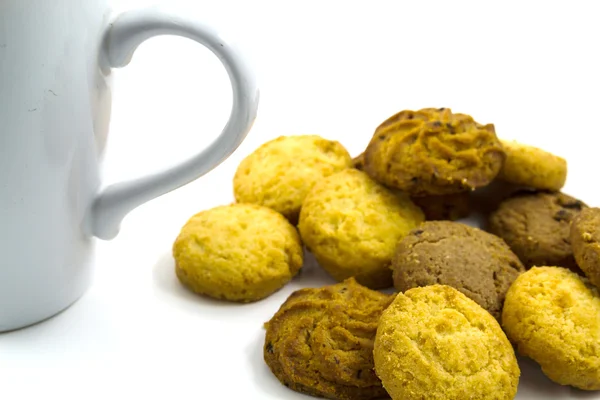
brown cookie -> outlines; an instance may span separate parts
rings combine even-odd
[[[525,269],[518,258],[500,238],[476,228],[461,223],[446,221],[425,222],[400,241],[392,263],[394,286],[403,292],[412,288],[438,284],[450,286],[463,293],[489,312],[496,318],[500,318],[506,292],[512,283]]]
[[[575,259],[580,268],[588,278],[590,282],[600,288],[600,208],[588,208],[583,210],[572,220],[570,235],[571,243]]]
[[[352,167],[361,171],[364,171],[364,152],[352,159]]]
[[[463,193],[460,193],[436,196],[412,197],[411,200],[422,209],[427,220],[448,220],[453,221],[467,217],[470,213],[470,201],[471,195],[468,191]]]
[[[560,192],[542,192],[520,191],[501,203],[497,210],[490,215],[489,224],[489,231],[503,238],[528,269],[534,266],[560,266],[578,270],[573,254],[570,237],[571,221],[583,209],[588,207],[583,202]]]
[[[377,128],[365,152],[364,169],[374,179],[385,185],[402,190],[413,196],[436,195],[464,192],[488,185],[499,172],[505,159],[505,153],[492,124],[482,125],[476,122],[469,115],[452,113],[448,108],[435,109],[428,108],[417,111],[403,111],[389,118]]]
[[[387,394],[374,370],[373,351],[374,341],[380,316],[384,309],[392,302],[395,297],[371,290],[357,283],[352,277],[343,282],[320,288],[301,289],[292,294],[268,323],[264,347],[264,360],[275,376],[286,386],[295,391],[329,399],[348,400],[363,400],[387,398]]]

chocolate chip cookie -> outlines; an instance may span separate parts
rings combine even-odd
[[[578,270],[573,254],[570,237],[571,223],[574,217],[587,207],[583,202],[560,192],[543,192],[520,191],[501,203],[497,210],[492,213],[489,220],[489,231],[504,239],[527,268],[534,266],[560,266]]]

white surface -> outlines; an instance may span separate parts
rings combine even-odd
[[[192,184],[137,209],[125,219],[120,235],[111,242],[100,242],[94,286],[78,303],[57,317],[30,328],[0,336],[0,389],[2,398],[99,398],[297,399],[306,398],[278,384],[262,360],[263,324],[291,292],[300,287],[331,283],[313,264],[301,277],[263,302],[242,306],[209,301],[184,291],[173,276],[170,246],[181,225],[196,211],[232,201],[231,179],[240,160],[262,142],[282,134],[315,133],[342,141],[353,155],[362,151],[377,124],[400,109],[443,106],[473,115],[478,121],[494,123],[501,138],[517,138],[565,156],[569,162],[569,176],[565,191],[593,205],[600,206],[600,192],[594,182],[598,164],[597,148],[600,77],[598,7],[592,2],[503,2],[493,6],[479,2],[378,2],[367,7],[353,3],[304,1],[291,8],[282,2],[175,2],[224,24],[241,35],[258,71],[262,99],[256,124],[239,150],[217,169]],[[112,126],[105,171],[107,181],[125,179],[176,161],[210,142],[205,134],[218,131],[227,119],[232,96],[227,96],[227,75],[210,53],[183,39],[159,38],[140,47],[130,66],[117,73]],[[600,399],[600,393],[583,393],[548,382],[532,362],[521,362],[523,374],[517,399]],[[145,4],[140,0],[125,5]]]

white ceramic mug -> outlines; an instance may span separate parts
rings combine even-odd
[[[75,302],[90,285],[94,256],[94,236],[108,241],[117,234],[121,220],[128,212],[145,202],[188,183],[209,171],[228,157],[244,139],[256,116],[258,93],[254,78],[238,49],[214,28],[190,16],[178,15],[154,8],[128,11],[118,16],[111,15],[107,0],[0,0],[0,332],[21,328],[51,317]],[[131,181],[118,183],[101,190],[99,164],[106,139],[110,116],[110,69],[126,66],[138,45],[151,37],[164,34],[176,35],[193,39],[216,54],[227,71],[232,84],[233,106],[229,121],[218,138],[207,148],[170,169]]]

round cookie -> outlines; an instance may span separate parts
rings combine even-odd
[[[339,142],[328,140],[316,135],[295,135],[280,137],[265,143],[244,159],[238,167],[233,180],[234,195],[237,202],[257,204],[271,208],[287,217],[292,223],[296,223],[300,209],[305,197],[315,183],[324,177],[343,169],[351,167],[351,158],[348,152]]]
[[[451,400],[476,399],[483,400],[510,400],[516,395],[520,372],[513,348],[496,320],[487,312],[460,292],[448,286],[434,285],[409,290],[403,294],[399,294],[382,315],[375,339],[374,352],[375,371],[393,400],[417,400],[428,399]]]
[[[392,274],[389,268],[397,242],[412,229],[420,224],[424,218],[422,211],[406,196],[394,193],[371,179],[363,172],[353,169],[347,169],[330,176],[317,183],[306,198],[301,211],[298,226],[303,242],[314,255],[319,264],[336,280],[340,281],[353,276],[359,283],[373,289],[385,288],[392,285]]]
[[[552,154],[535,147],[522,144],[512,141],[501,140],[505,152],[507,156],[503,166],[498,175],[499,179],[513,184],[542,190],[557,191],[563,187],[566,181],[567,175],[567,163],[565,159]]]
[[[373,343],[380,315],[395,297],[370,290],[356,283],[355,279],[351,278],[344,282],[320,288],[311,288],[298,290],[291,295],[267,324],[263,358],[275,376],[285,385],[295,391],[325,398],[340,400],[361,400],[386,398],[386,393],[374,372],[373,355]]]
[[[497,210],[490,215],[489,230],[504,240],[521,260],[526,267],[550,265],[577,269],[570,241],[570,228],[572,219],[583,209],[587,207],[584,203],[568,195],[558,192],[534,192],[522,191],[515,194],[501,203]]]
[[[571,243],[575,259],[580,268],[588,278],[590,282],[600,288],[600,208],[588,208],[581,211],[572,221],[570,235]]]
[[[600,390],[600,292],[584,278],[564,268],[554,267],[534,267],[519,277],[510,288],[506,298],[502,319],[504,329],[511,341],[516,344],[519,353],[532,359],[538,363],[548,378],[561,385],[569,385],[586,390]]]
[[[399,242],[392,264],[394,285],[401,292],[417,287],[439,284],[451,286],[472,299],[496,318],[500,319],[505,296],[511,284],[526,269],[502,239],[476,228],[461,223],[446,221],[433,221],[424,223],[412,231]]]
[[[173,245],[172,250],[176,266],[175,271],[180,282],[194,292],[215,298],[241,302],[249,302],[263,299],[281,288],[295,276],[303,265],[303,250],[299,236],[295,228],[280,214],[268,208],[250,204],[233,204],[225,206],[219,206],[196,214],[183,226]]]
[[[423,210],[426,220],[448,220],[453,221],[468,217],[471,209],[470,204],[471,195],[468,191],[462,193],[450,194],[446,195],[417,197],[411,197],[412,201]]]
[[[487,185],[496,177],[501,168],[505,158],[505,153],[492,124],[482,125],[474,121],[472,117],[464,114],[453,114],[449,108],[434,109],[428,108],[417,111],[405,110],[391,117],[378,127],[365,152],[365,171],[374,179],[390,187],[400,189],[412,196],[439,195],[463,192]]]

